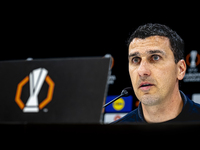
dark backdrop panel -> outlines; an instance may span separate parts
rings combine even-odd
[[[198,9],[193,8],[190,12],[186,9],[182,7],[175,11],[168,11],[171,6],[166,9],[162,8],[152,8],[147,11],[143,8],[136,5],[124,4],[120,3],[111,5],[107,4],[97,4],[89,4],[83,3],[77,9],[77,5],[70,4],[70,6],[64,8],[48,7],[38,7],[37,12],[34,7],[28,7],[21,9],[13,9],[8,11],[3,22],[5,34],[2,43],[5,45],[2,50],[3,52],[0,57],[1,60],[14,59],[25,59],[28,57],[37,58],[62,57],[97,56],[103,56],[107,53],[109,53],[114,57],[115,63],[111,73],[117,77],[113,85],[110,85],[109,92],[110,95],[119,94],[124,87],[131,86],[130,79],[128,73],[128,63],[127,59],[128,47],[126,46],[126,42],[131,33],[140,25],[148,22],[165,24],[177,32],[185,41],[185,57],[193,50],[197,50],[200,55],[199,40],[199,30]],[[182,82],[181,90],[190,96],[194,93],[200,93],[199,88],[193,88],[199,86],[199,82]],[[197,65],[198,71],[200,65]]]

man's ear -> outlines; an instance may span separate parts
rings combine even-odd
[[[186,71],[186,64],[184,60],[182,58],[177,64],[178,69],[177,67],[178,71],[177,76],[178,80],[182,80],[184,78]]]

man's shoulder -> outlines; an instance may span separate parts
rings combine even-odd
[[[116,121],[111,123],[112,124],[124,123],[137,122],[141,122],[141,118],[140,120],[138,113],[138,108],[137,108],[132,111],[128,113],[128,114]]]
[[[184,102],[184,106],[181,114],[178,116],[181,116],[177,118],[181,118],[181,121],[200,121],[200,104],[196,103],[190,99],[181,91],[180,92],[181,94]]]
[[[196,102],[192,101],[193,104],[192,111],[199,114],[200,116],[200,104],[198,103],[194,103]]]
[[[189,118],[189,120],[196,121],[200,121],[200,104],[196,103],[188,98],[188,102],[190,103],[189,106],[190,104],[189,114],[187,115]]]

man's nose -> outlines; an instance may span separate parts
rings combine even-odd
[[[146,76],[150,76],[151,74],[150,68],[148,67],[150,67],[148,63],[149,62],[143,61],[142,60],[138,68],[138,73],[140,77]]]

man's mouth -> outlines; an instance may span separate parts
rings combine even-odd
[[[145,91],[149,90],[153,85],[154,87],[154,84],[147,82],[142,82],[139,87],[141,90]]]

